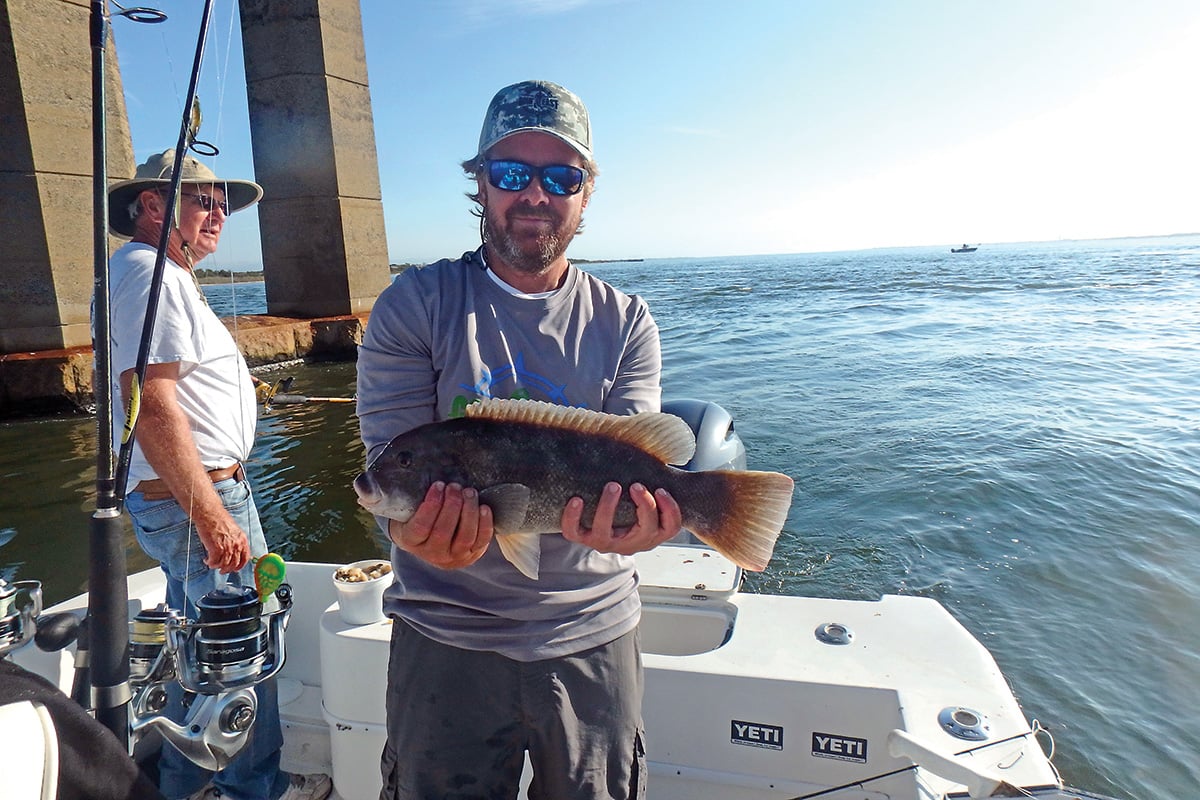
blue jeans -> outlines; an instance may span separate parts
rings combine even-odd
[[[159,765],[161,790],[168,799],[184,798],[201,788],[211,779],[224,796],[238,800],[275,800],[288,788],[288,776],[279,769],[282,738],[275,679],[270,679],[255,686],[259,710],[247,743],[226,768],[214,774],[190,762],[173,746],[164,742]],[[253,567],[249,564],[237,573],[225,575],[204,565],[206,554],[185,510],[173,499],[146,501],[140,492],[130,492],[124,505],[131,515],[137,540],[146,554],[158,560],[167,578],[166,601],[171,608],[184,610],[187,619],[197,619],[195,602],[208,592],[227,583],[254,586]],[[248,482],[230,478],[214,484],[224,506],[248,536],[252,558],[267,553],[265,539]],[[171,719],[181,723],[186,713],[182,705],[183,688],[174,681],[168,688],[169,702],[164,712]]]

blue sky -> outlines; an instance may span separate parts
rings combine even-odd
[[[585,259],[811,252],[879,247],[1167,234],[1200,230],[1200,111],[1194,83],[1200,72],[1200,2],[1160,0],[1007,0],[1003,2],[807,2],[803,0],[692,0],[363,0],[362,10],[389,254],[393,262],[426,261],[463,252],[479,240],[458,162],[473,154],[484,110],[497,88],[528,77],[554,80],[577,92],[589,106],[601,177],[572,256]],[[137,160],[175,144],[202,3],[163,1],[171,20],[156,26],[113,21]],[[218,0],[199,88],[206,119],[200,136],[222,148],[213,165],[222,176],[253,175],[241,45],[234,1]],[[258,268],[260,260],[256,211],[233,217],[212,267]]]

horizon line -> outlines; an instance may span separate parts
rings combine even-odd
[[[816,255],[853,252],[868,252],[880,250],[923,249],[959,246],[953,243],[938,243],[915,245],[879,245],[868,247],[816,250],[705,255],[688,254],[667,256],[626,256],[602,258],[579,257],[575,260],[581,263],[610,263],[614,262],[688,258],[731,258],[800,255]],[[1182,238],[1200,236],[1200,231],[1163,234],[1131,234],[1101,237],[1064,237],[1056,239],[995,241],[991,242],[979,241],[973,242],[974,246],[983,247],[1000,245],[1047,244],[1094,241],[1098,242],[1134,239],[1159,239]],[[198,267],[212,271],[222,270],[235,273],[263,272],[262,264],[255,266],[224,266],[217,268]],[[421,266],[435,262],[420,260],[393,260],[389,257],[389,267],[400,266]]]

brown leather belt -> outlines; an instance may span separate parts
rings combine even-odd
[[[160,479],[140,481],[133,490],[142,493],[143,499],[150,501],[166,499],[172,497],[172,493],[167,486],[166,482]],[[236,463],[228,467],[210,470],[206,473],[212,482],[216,483],[226,479],[234,478],[239,482],[246,480],[242,463]]]

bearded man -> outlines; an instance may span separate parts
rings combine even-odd
[[[385,594],[384,609],[394,620],[387,691],[387,741],[382,760],[384,798],[515,797],[526,753],[533,767],[532,798],[631,798],[644,796],[647,775],[641,716],[642,670],[637,636],[640,608],[632,554],[653,548],[681,530],[679,507],[667,492],[609,483],[589,528],[581,527],[582,500],[573,498],[562,511],[562,536],[542,536],[540,577],[534,581],[519,572],[493,544],[493,514],[474,487],[435,482],[415,514],[406,522],[377,518],[392,543],[393,584]],[[659,411],[661,359],[658,331],[644,300],[623,293],[570,263],[565,253],[581,227],[597,174],[587,110],[576,94],[548,81],[524,81],[497,92],[486,113],[476,155],[464,163],[481,220],[482,246],[460,257],[405,271],[380,295],[372,312],[358,361],[358,416],[369,463],[392,438],[420,425],[461,415],[467,404],[481,398],[528,398],[618,414]],[[624,493],[639,509],[635,526],[613,528],[614,511]]]

